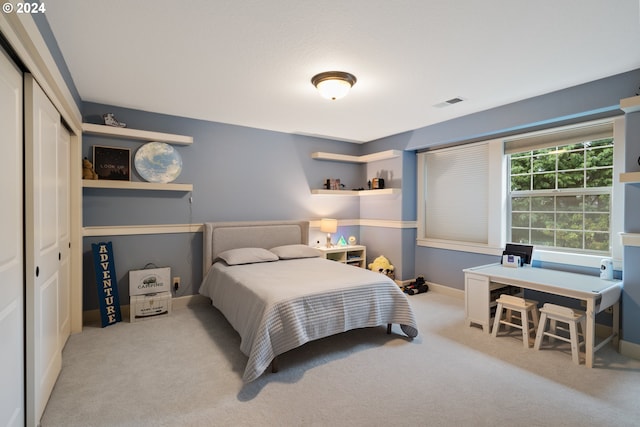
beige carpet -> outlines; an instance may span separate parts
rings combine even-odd
[[[175,310],[171,316],[131,324],[127,321],[105,328],[87,326],[81,334],[71,336],[63,354],[63,369],[44,414],[41,426],[405,426],[638,426],[640,418],[640,361],[623,357],[608,347],[597,353],[594,370],[572,364],[569,349],[536,351],[524,348],[517,336],[493,338],[476,328],[464,327],[463,300],[433,292],[409,297],[417,317],[421,334],[413,342],[405,338],[396,324],[393,335],[386,335],[384,327],[352,331],[311,343],[280,356],[280,373],[268,373],[244,387],[240,378],[247,358],[239,351],[239,338],[219,312],[206,303]]]

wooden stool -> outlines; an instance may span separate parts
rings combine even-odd
[[[584,334],[586,330],[586,317],[584,311],[576,310],[566,307],[548,303],[545,303],[543,307],[540,309],[541,317],[536,337],[534,348],[539,351],[544,335],[548,336],[551,343],[554,339],[558,339],[567,342],[571,344],[572,357],[573,363],[580,364],[579,353],[579,346],[584,344]],[[558,329],[566,331],[568,329],[556,326],[558,321],[568,325],[569,338],[557,334]],[[583,340],[579,341],[577,326],[579,322],[581,326],[581,333]],[[548,319],[550,322],[550,330],[546,331],[546,323]]]
[[[529,340],[531,332],[535,333],[536,328],[538,324],[538,319],[537,302],[519,297],[510,295],[503,294],[495,301],[498,303],[492,332],[493,337],[496,337],[501,325],[502,324],[522,330],[523,340],[523,344],[525,348],[529,348]],[[519,313],[520,324],[513,323],[513,312]],[[502,318],[502,312],[504,309],[506,315],[504,321]]]

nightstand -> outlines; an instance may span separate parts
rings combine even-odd
[[[350,246],[334,246],[329,248],[325,247],[316,248],[323,253],[324,258],[335,261],[364,268],[366,268],[366,247],[362,245],[354,245]]]

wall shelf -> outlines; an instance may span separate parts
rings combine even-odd
[[[640,233],[620,233],[621,238],[623,246],[640,246]]]
[[[621,183],[640,183],[640,172],[628,172],[624,173],[621,173],[619,179]]]
[[[357,197],[366,196],[391,195],[401,194],[401,189],[397,188],[390,188],[386,189],[366,190],[336,190],[316,189],[312,189],[311,193],[315,195],[327,195],[350,196],[359,196]]]
[[[180,191],[185,192],[189,192],[193,191],[193,184],[163,183],[136,182],[132,181],[103,180],[83,180],[83,188],[117,189],[142,190]]]
[[[402,151],[398,150],[387,150],[385,151],[359,156],[331,153],[323,152],[315,152],[311,155],[313,159],[322,160],[356,163],[364,163],[395,158],[401,156]]]
[[[133,129],[86,123],[82,124],[83,133],[93,135],[100,135],[126,139],[162,142],[179,145],[189,145],[193,143],[193,137],[189,136],[179,135],[157,132]]]
[[[620,109],[621,109],[626,113],[628,113],[640,111],[640,96],[635,96],[633,97],[625,98],[620,100]]]

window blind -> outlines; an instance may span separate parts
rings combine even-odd
[[[504,145],[505,154],[511,154],[526,151],[541,149],[556,146],[560,146],[613,137],[613,124],[609,122],[586,126],[576,127],[561,130],[545,131],[529,135],[524,137],[505,140]]]
[[[423,153],[425,164],[425,237],[429,239],[439,239],[484,244],[488,243],[488,214],[489,148],[488,144],[474,144],[455,148],[432,151]]]

